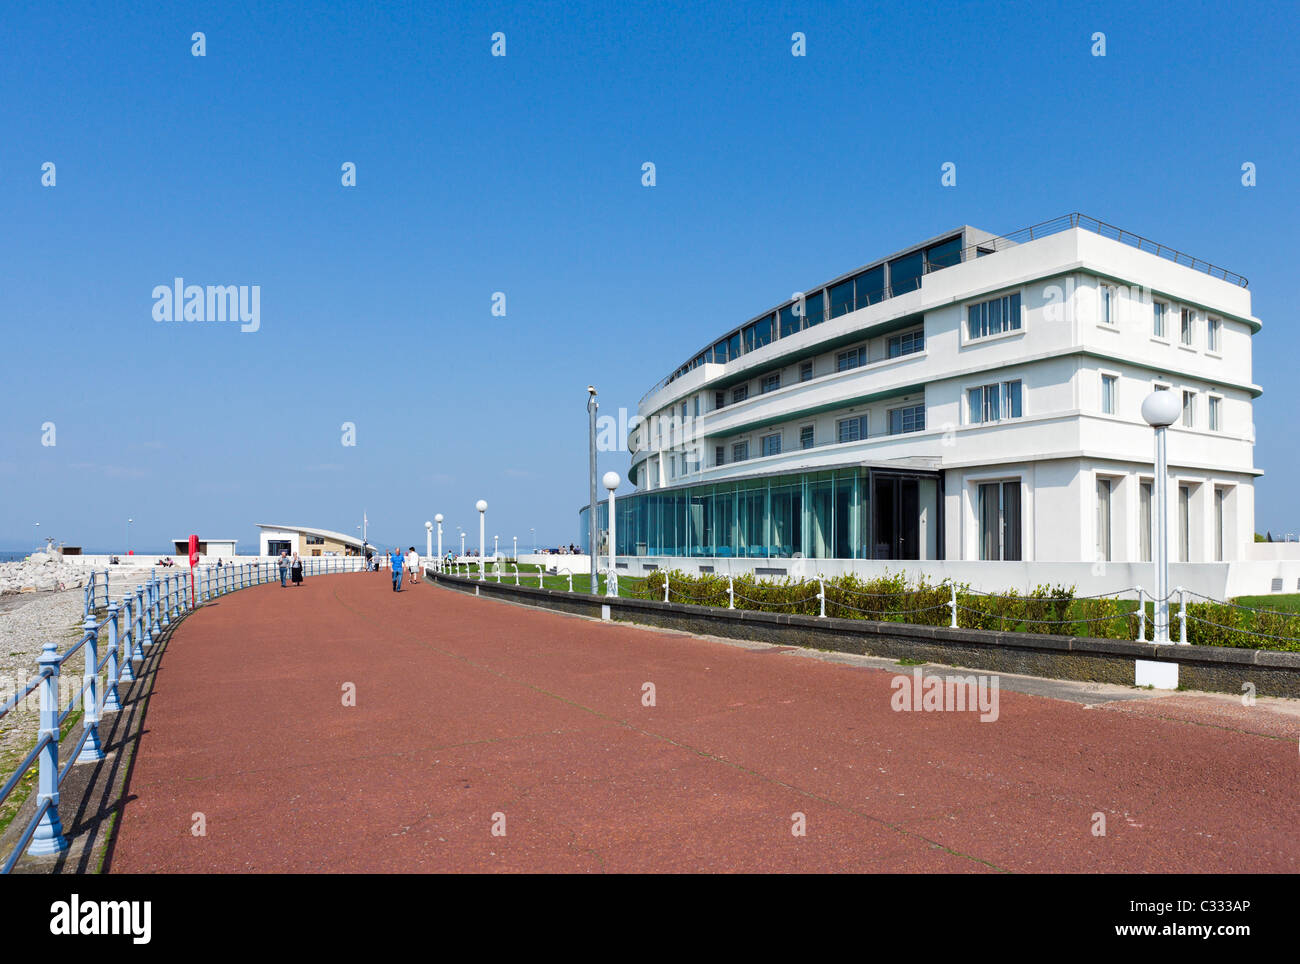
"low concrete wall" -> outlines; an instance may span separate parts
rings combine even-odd
[[[1136,659],[1176,663],[1182,688],[1242,694],[1244,683],[1253,683],[1257,695],[1300,698],[1300,653],[1199,646],[1159,646],[1143,643],[1041,634],[1002,632],[725,609],[655,601],[595,596],[438,574],[429,569],[428,577],[447,588],[532,606],[601,619],[606,605],[612,620],[686,632],[898,659],[907,658],[978,669],[1064,679],[1134,685]]]

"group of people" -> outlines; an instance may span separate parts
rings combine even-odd
[[[399,547],[394,547],[389,553],[385,554],[390,568],[393,587],[393,592],[400,592],[404,573],[408,573],[411,583],[418,582],[419,577],[420,557],[412,545],[404,554]],[[368,570],[377,572],[380,568],[380,559],[378,555],[366,549],[366,565]]]
[[[303,562],[296,551],[290,559],[288,552],[282,550],[278,559],[278,564],[281,586],[288,587],[291,573],[293,586],[301,586],[303,579]]]

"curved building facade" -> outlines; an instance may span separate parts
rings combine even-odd
[[[770,560],[952,560],[1096,563],[1150,561],[1153,523],[1152,432],[1139,415],[1142,398],[1157,388],[1179,393],[1184,419],[1169,431],[1171,559],[1208,563],[1243,558],[1253,537],[1253,443],[1251,337],[1262,325],[1252,314],[1245,278],[1077,213],[1003,237],[965,225],[822,283],[714,338],[645,394],[627,436],[634,493],[617,499],[616,550],[638,570],[673,560],[747,560],[757,571],[785,572]],[[604,505],[598,525],[607,533]]]

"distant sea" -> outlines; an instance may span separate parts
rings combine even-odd
[[[12,550],[0,550],[0,562],[21,561],[34,552],[42,550],[44,547],[30,549]],[[152,550],[140,549],[135,549],[136,554],[145,555],[175,555],[176,551],[174,545],[165,548]],[[83,555],[107,555],[116,554],[124,557],[124,552],[118,549],[97,549],[83,549]]]

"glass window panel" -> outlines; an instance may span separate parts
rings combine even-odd
[[[859,309],[883,300],[885,296],[884,288],[885,270],[883,265],[871,269],[856,276],[854,280],[855,290],[855,306]]]
[[[894,260],[889,263],[889,283],[891,295],[895,297],[903,293],[914,290],[920,287],[920,281],[924,268],[924,253],[919,251]]]
[[[1021,417],[1021,382],[1018,380],[1005,383],[1006,399],[1006,417],[1015,418]]]
[[[741,334],[738,332],[729,337],[727,341],[727,346],[728,356],[730,360],[734,360],[740,356],[741,350]]]
[[[807,381],[813,379],[813,363],[810,361],[801,363],[800,368],[800,375],[799,377],[801,382]]]
[[[795,306],[793,303],[780,309],[779,313],[781,338],[799,332],[803,326],[803,320],[801,316],[795,314]]]
[[[961,250],[961,235],[932,246],[926,250],[926,261],[932,270],[954,265],[960,262]]]
[[[770,343],[773,338],[773,316],[770,315],[756,323],[753,327],[755,331],[755,347],[762,347]]]
[[[808,326],[819,324],[825,320],[824,299],[823,292],[819,290],[815,293],[806,297],[805,310],[806,322]]]
[[[1021,490],[1019,481],[1003,482],[1003,559],[1017,561],[1021,559]]]
[[[830,317],[834,318],[854,310],[854,283],[852,278],[829,288]]]
[[[800,428],[800,444],[802,449],[808,449],[814,447],[815,441],[814,434],[815,430],[813,425],[807,425]]]
[[[983,389],[982,388],[973,388],[968,390],[968,409],[969,421],[972,423],[979,423],[983,421]]]

